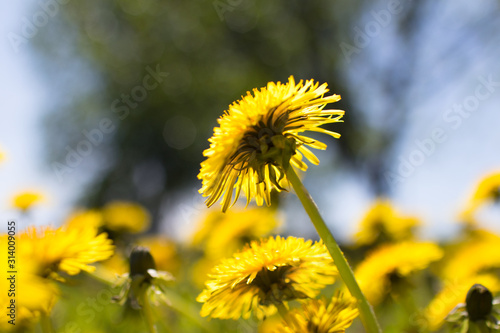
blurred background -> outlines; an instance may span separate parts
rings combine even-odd
[[[230,104],[251,89],[265,86],[268,81],[286,81],[289,76],[327,82],[332,92],[342,95],[342,100],[331,107],[346,110],[345,122],[331,127],[343,135],[340,139],[322,138],[329,148],[318,154],[322,164],[309,170],[304,180],[336,235],[345,240],[376,196],[389,197],[400,210],[424,220],[423,237],[445,238],[457,228],[457,215],[484,174],[500,169],[500,124],[500,8],[498,0],[438,2],[402,0],[366,1],[254,1],[232,0],[185,2],[145,0],[88,1],[46,0],[2,3],[0,64],[3,106],[0,124],[0,150],[6,155],[0,166],[2,219],[18,218],[9,201],[15,192],[32,189],[43,193],[46,199],[29,215],[30,223],[58,225],[73,207],[99,207],[113,200],[132,200],[145,206],[153,216],[153,232],[161,232],[177,238],[185,237],[204,208],[197,174],[216,121]],[[285,233],[316,238],[315,232],[293,195],[280,201],[287,218]]]

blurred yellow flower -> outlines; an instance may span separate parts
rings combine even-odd
[[[69,228],[75,227],[88,228],[99,228],[103,223],[103,218],[102,213],[97,210],[87,210],[81,209],[73,212],[66,220],[64,224]]]
[[[139,233],[148,229],[150,225],[151,221],[150,215],[146,209],[140,205],[135,203],[123,201],[116,201],[109,203],[103,208],[102,213],[103,211],[104,224],[107,229],[114,231],[132,233]]]
[[[417,218],[413,217],[401,216],[393,207],[389,200],[385,199],[377,199],[370,209],[359,224],[359,230],[354,236],[356,246],[370,245],[378,241],[383,242],[388,242],[408,240],[413,238],[414,229],[421,224]]]
[[[429,329],[430,331],[434,331],[440,328],[445,321],[446,316],[450,313],[457,304],[465,302],[466,296],[468,291],[471,286],[477,283],[484,285],[493,293],[500,291],[500,281],[498,277],[492,274],[481,274],[483,275],[472,276],[462,279],[456,279],[446,280],[444,288],[439,292],[424,310],[420,326]]]
[[[294,79],[292,75],[286,84],[270,82],[260,90],[255,89],[240,100],[233,103],[218,121],[220,127],[214,128],[214,135],[209,140],[211,146],[202,153],[207,158],[201,165],[201,170],[198,176],[202,181],[201,193],[208,197],[206,204],[210,207],[222,197],[222,210],[226,211],[238,198],[242,189],[246,195],[248,204],[254,197],[258,205],[262,205],[264,201],[270,205],[270,194],[273,189],[280,191],[284,189],[279,183],[284,177],[289,164],[301,170],[307,170],[307,165],[301,160],[304,155],[312,164],[318,164],[319,160],[306,146],[317,149],[326,149],[326,144],[301,134],[306,131],[323,133],[338,138],[340,134],[321,128],[319,126],[340,121],[345,111],[337,110],[322,110],[326,105],[341,100],[339,95],[324,96],[328,91],[326,83],[321,85],[310,80],[296,84]]]
[[[50,227],[37,228],[33,227],[29,227],[19,235],[19,251],[38,265],[38,274],[43,277],[58,277],[57,272],[64,272],[70,275],[77,275],[81,270],[91,272],[95,270],[95,266],[89,266],[89,264],[107,259],[113,255],[114,247],[105,233],[97,234],[97,229],[90,227],[82,227],[80,228],[63,226],[57,229]]]
[[[415,242],[408,241],[399,243],[384,245],[378,248],[368,255],[368,257],[358,265],[355,270],[355,276],[363,292],[368,300],[372,305],[376,305],[382,301],[385,295],[391,292],[391,279],[398,278],[403,278],[409,275],[413,272],[424,269],[432,262],[440,259],[443,255],[443,251],[435,244],[428,242]]]
[[[167,271],[175,275],[177,274],[180,268],[181,263],[177,249],[176,245],[173,241],[162,236],[157,235],[153,236],[142,237],[137,241],[137,245],[142,246],[148,248],[155,261],[156,267],[159,271]]]
[[[230,256],[235,252],[239,250],[248,242],[268,235],[280,224],[274,210],[266,209],[253,208],[245,210],[239,209],[224,213],[217,211],[209,211],[203,218],[198,229],[193,236],[192,245],[202,246],[205,252],[205,256],[211,259],[217,259]]]
[[[123,256],[120,252],[117,251],[109,258],[100,262],[96,266],[96,270],[93,274],[98,278],[104,281],[114,281],[118,277],[127,273],[129,269],[129,264],[128,259]]]
[[[241,317],[248,319],[252,311],[256,317],[260,319],[275,312],[277,304],[296,299],[313,298],[327,285],[333,283],[338,272],[326,248],[322,242],[313,243],[300,238],[291,237],[285,238],[279,236],[275,238],[271,237],[260,241],[253,241],[240,252],[235,254],[231,258],[223,259],[212,271],[210,278],[206,283],[206,289],[198,296],[197,301],[204,303],[200,315],[224,319],[237,319]]]
[[[481,206],[490,202],[498,201],[500,198],[500,172],[495,172],[484,177],[478,184],[466,207],[460,216],[462,221],[472,225],[476,224],[475,213]]]
[[[0,149],[0,162],[4,161],[6,159],[6,155],[4,151]]]
[[[446,259],[440,270],[440,275],[446,280],[467,278],[482,273],[487,270],[496,268],[500,268],[500,237],[493,233],[482,230],[476,230],[472,238],[459,245]]]
[[[328,302],[325,298],[309,300],[302,305],[302,309],[295,309],[289,312],[287,316],[294,318],[287,318],[286,323],[280,323],[273,332],[278,333],[293,333],[297,332],[306,333],[343,333],[351,325],[353,320],[358,316],[358,311],[355,298],[339,294]]]
[[[26,211],[28,210],[34,205],[40,202],[44,199],[43,195],[37,192],[27,191],[25,192],[21,192],[17,194],[13,197],[12,203],[14,207],[22,211]]]
[[[9,253],[8,248],[8,235],[2,234],[0,237],[0,260],[4,269],[0,272],[0,288],[3,292],[0,293],[0,307],[3,309],[0,312],[0,331],[3,332],[28,330],[33,324],[37,322],[41,313],[49,314],[51,310],[58,298],[59,292],[53,281],[42,278],[36,275],[37,266],[32,257],[27,257],[21,250],[24,245],[17,237],[15,240],[16,251]],[[10,262],[13,266],[7,271],[8,255],[15,254],[15,260]],[[15,300],[15,310],[11,311],[9,308],[12,299]],[[7,323],[14,318],[15,325]],[[11,270],[17,273],[8,272]]]

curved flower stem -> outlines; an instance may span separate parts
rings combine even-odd
[[[142,300],[142,311],[147,325],[150,333],[157,333],[157,329],[155,325],[155,317],[150,303],[147,297],[145,295]]]
[[[351,295],[357,299],[361,319],[367,332],[372,333],[380,333],[381,331],[373,310],[371,306],[362,292],[355,278],[352,270],[334,238],[320,214],[317,206],[297,175],[293,167],[289,166],[286,173],[288,181],[292,184],[296,194],[300,200],[322,240],[330,253],[334,262],[337,267],[340,274]]]
[[[43,333],[53,333],[54,331],[51,320],[49,315],[45,313],[42,313],[40,317],[40,323],[41,329]]]

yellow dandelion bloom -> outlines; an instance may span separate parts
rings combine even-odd
[[[452,254],[445,262],[441,270],[441,275],[445,280],[452,279],[461,279],[476,275],[495,268],[500,268],[500,237],[490,232],[478,229],[472,239],[467,241],[460,245],[454,250]]]
[[[150,215],[146,209],[140,205],[135,203],[123,201],[115,201],[106,205],[103,209],[104,224],[107,229],[120,232],[137,233],[142,232],[148,229],[151,223],[151,219]]]
[[[77,210],[72,213],[66,220],[64,224],[69,228],[73,227],[92,228],[99,228],[103,223],[103,217],[102,213],[97,210],[86,210],[80,209],[82,210]]]
[[[24,245],[17,237],[10,240],[11,247],[15,243],[16,252],[9,249],[9,236],[5,234],[0,235],[0,260],[4,269],[0,272],[0,290],[5,291],[0,294],[0,307],[3,309],[0,312],[0,332],[17,331],[28,331],[38,320],[41,313],[49,313],[57,300],[59,292],[55,284],[51,281],[40,277],[36,275],[37,266],[32,257],[26,257],[21,250]],[[9,256],[15,256],[14,261],[8,262]],[[15,309],[12,309],[11,300],[15,300]],[[15,325],[9,324],[12,319]],[[9,271],[6,269],[8,264],[13,266],[9,266]],[[11,273],[10,269],[17,273]]]
[[[479,207],[489,202],[492,202],[500,200],[500,172],[495,172],[487,176],[480,181],[475,190],[465,209],[461,214],[461,220],[469,224],[476,224],[475,213]]]
[[[218,211],[210,211],[204,216],[199,228],[193,236],[192,243],[194,245],[202,246],[205,252],[206,257],[213,259],[219,259],[223,257],[227,257],[239,250],[248,242],[270,234],[280,223],[274,210],[253,208],[244,210],[240,209],[235,210],[225,213]]]
[[[435,297],[424,310],[420,325],[423,328],[427,328],[431,331],[435,331],[441,327],[445,321],[446,316],[460,303],[464,303],[466,298],[467,293],[470,287],[477,283],[484,285],[493,293],[500,291],[500,280],[494,274],[483,274],[481,275],[473,276],[463,279],[455,279],[447,280],[444,287]]]
[[[6,159],[6,155],[4,151],[0,149],[0,162],[4,161]]]
[[[40,202],[44,199],[43,195],[37,192],[27,191],[25,192],[21,192],[17,194],[13,197],[12,203],[13,207],[14,207],[22,211],[26,211],[28,210],[34,205]]]
[[[33,262],[38,263],[38,274],[45,277],[51,276],[57,278],[57,272],[64,272],[70,275],[75,275],[82,271],[93,272],[95,267],[89,265],[95,262],[105,260],[113,255],[114,248],[111,241],[107,237],[105,233],[97,234],[97,228],[72,228],[63,226],[57,229],[49,227],[40,228],[30,227],[19,235],[20,249],[26,257],[32,258]]]
[[[202,181],[201,193],[208,197],[206,203],[210,207],[222,197],[222,210],[226,211],[238,198],[242,189],[246,195],[248,204],[254,197],[258,205],[262,205],[264,201],[270,205],[270,194],[273,189],[280,191],[284,189],[278,182],[285,178],[285,172],[290,164],[301,170],[306,170],[307,166],[302,160],[303,155],[313,164],[318,164],[319,160],[306,146],[317,149],[326,149],[326,144],[303,135],[304,131],[319,132],[338,138],[339,134],[320,127],[322,125],[341,121],[344,111],[338,110],[322,110],[326,105],[341,100],[339,95],[323,96],[329,91],[326,83],[321,85],[311,80],[296,84],[292,75],[286,84],[270,82],[263,88],[253,90],[253,94],[249,92],[241,100],[234,102],[218,121],[220,127],[214,128],[214,135],[209,139],[210,147],[202,154],[207,158],[201,165],[201,170],[198,176]]]
[[[273,331],[276,333],[293,333],[297,332],[306,333],[343,333],[351,325],[353,321],[358,315],[358,311],[355,298],[347,297],[341,294],[331,299],[329,303],[325,298],[310,300],[303,304],[301,309],[294,309],[288,313],[288,318],[284,324],[283,322]]]
[[[386,294],[390,293],[391,283],[391,279],[395,277],[402,278],[407,276],[416,271],[424,269],[432,262],[441,259],[443,252],[437,245],[429,242],[415,242],[408,241],[404,242],[382,246],[375,250],[362,262],[358,266],[355,270],[355,276],[362,290],[369,302],[373,305],[380,303]]]
[[[393,207],[389,200],[385,199],[378,199],[372,206],[359,224],[359,231],[354,235],[355,243],[358,246],[374,244],[377,240],[384,241],[401,241],[411,239],[413,238],[413,232],[415,228],[420,225],[420,221],[414,217],[401,216]]]
[[[333,283],[338,272],[326,248],[322,242],[315,243],[299,238],[292,237],[284,238],[279,236],[275,238],[271,237],[264,240],[251,242],[245,249],[229,258],[224,259],[211,271],[210,280],[206,282],[206,289],[198,296],[197,301],[204,303],[200,315],[224,319],[237,319],[241,317],[248,319],[252,311],[259,320],[277,311],[275,304],[296,299],[313,298],[327,285]]]

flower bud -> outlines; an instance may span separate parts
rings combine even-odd
[[[493,306],[493,297],[491,292],[487,288],[480,284],[474,284],[469,290],[466,297],[466,307],[470,321],[486,320],[488,315],[491,313]]]
[[[132,251],[130,257],[130,276],[133,277],[136,275],[142,275],[147,276],[149,275],[148,270],[155,270],[156,268],[155,262],[153,257],[147,247],[137,246]]]

